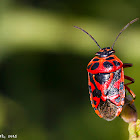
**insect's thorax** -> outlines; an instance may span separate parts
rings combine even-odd
[[[122,62],[116,55],[112,54],[107,57],[100,57],[96,56],[89,62],[87,67],[87,71],[93,74],[102,73],[107,73],[114,72],[119,69],[122,68],[123,64]]]

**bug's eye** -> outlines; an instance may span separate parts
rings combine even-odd
[[[109,56],[110,55],[116,52],[114,51],[116,50],[110,50],[112,51],[108,51]]]
[[[112,50],[111,53],[115,53],[115,50]]]

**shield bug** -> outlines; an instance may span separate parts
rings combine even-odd
[[[128,23],[119,33],[114,42],[112,46],[112,47],[101,48],[95,39],[87,32],[81,28],[76,26],[74,26],[74,27],[79,29],[86,33],[88,35],[89,35],[99,48],[100,50],[96,53],[94,58],[89,62],[87,66],[88,78],[89,93],[90,95],[91,104],[94,109],[96,113],[100,118],[104,118],[105,120],[110,121],[116,118],[116,116],[119,116],[122,110],[122,108],[124,104],[126,94],[125,91],[126,90],[131,94],[133,98],[130,102],[131,105],[134,101],[136,96],[135,95],[132,90],[128,87],[128,85],[134,83],[134,79],[128,76],[124,75],[124,71],[123,68],[132,67],[132,64],[128,63],[124,63],[115,55],[115,51],[113,48],[115,43],[122,32],[131,24],[137,21],[139,19],[137,18]],[[131,81],[125,84],[124,84],[124,79]]]

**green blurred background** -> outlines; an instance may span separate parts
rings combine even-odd
[[[99,49],[93,41],[85,34],[72,26],[75,25],[83,28],[91,34],[97,41],[101,47],[111,46],[119,32],[128,22],[137,17],[140,17],[140,1],[122,0],[113,1],[109,0],[85,0],[66,0],[1,0],[0,3],[0,85],[0,134],[8,135],[9,134],[17,134],[19,140],[94,140],[102,140],[106,139],[111,140],[128,140],[128,124],[118,117],[114,121],[108,122],[100,118],[95,114],[93,109],[90,104],[88,91],[86,67],[88,63]],[[140,97],[139,92],[140,88],[139,84],[140,80],[140,20],[129,27],[119,38],[115,45],[116,55],[125,63],[134,63],[132,68],[125,69],[125,74],[135,78],[135,83],[129,86],[134,91],[137,96],[135,103],[139,116],[140,114]]]

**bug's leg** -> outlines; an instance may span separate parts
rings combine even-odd
[[[134,65],[131,63],[124,63],[123,66],[123,68],[132,67]]]
[[[136,97],[136,95],[134,93],[127,85],[134,83],[135,80],[132,78],[128,76],[124,75],[124,79],[128,79],[126,80],[132,81],[130,82],[125,84],[125,87],[131,95],[132,95],[133,99],[130,103],[131,105],[133,103]]]
[[[131,82],[124,84],[127,85],[134,83],[136,81],[134,79],[128,76],[124,75],[124,79],[126,79],[130,81],[131,81]]]
[[[133,98],[133,100],[129,103],[132,104],[136,98],[136,96],[132,90],[126,85],[125,86],[125,87],[132,96]]]

